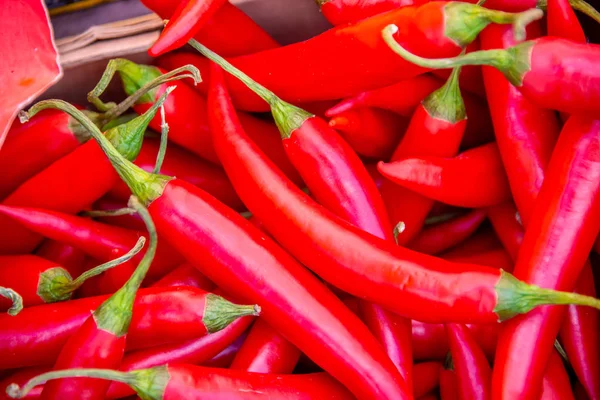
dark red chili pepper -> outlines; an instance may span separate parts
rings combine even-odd
[[[12,398],[7,395],[6,389],[12,384],[15,383],[19,385],[23,385],[36,376],[50,371],[51,367],[31,367],[18,370],[4,378],[0,382],[0,400],[8,400]],[[24,397],[21,399],[28,400],[36,400],[40,398],[41,392],[44,386],[38,386],[34,388]]]
[[[141,236],[148,236],[145,232],[135,231],[108,225],[85,218],[52,211],[31,208],[11,207],[0,205],[0,214],[17,221],[28,229],[49,238],[75,246],[91,257],[102,262],[107,262],[128,252],[135,244]],[[111,293],[120,288],[129,278],[145,254],[140,253],[130,261],[108,270],[102,275],[91,280],[93,287],[92,295]],[[170,246],[165,243],[161,243],[155,256],[148,277],[152,279],[161,277],[183,261],[182,257]]]
[[[470,256],[475,253],[503,249],[502,244],[498,239],[496,235],[492,229],[484,226],[480,229],[471,237],[462,243],[456,246],[450,250],[442,254],[441,257],[461,257]]]
[[[157,57],[162,54],[176,49],[186,44],[188,40],[195,36],[205,24],[228,0],[180,0],[179,3],[161,35],[148,51],[152,57]]]
[[[507,252],[509,253],[513,260],[517,259],[518,253],[524,237],[524,229],[521,223],[519,215],[513,203],[509,202],[490,207],[486,210],[487,216],[492,226]]]
[[[1,203],[7,206],[15,206],[36,207],[68,213],[76,213],[88,206],[107,192],[117,182],[118,176],[96,143],[90,141],[55,162],[47,168],[28,180]],[[145,130],[161,103],[157,101],[156,106],[146,114],[127,123],[111,129],[105,133],[119,147],[119,151],[134,160],[139,151]],[[1,217],[0,222],[0,254],[14,254],[31,252],[42,238],[7,217]]]
[[[144,241],[142,239],[130,252],[115,260],[86,271],[74,280],[68,270],[52,262],[34,255],[0,256],[0,283],[18,292],[22,297],[24,307],[29,307],[41,304],[68,300],[77,289],[88,279],[112,268],[130,259],[141,250]],[[12,303],[9,299],[0,298],[0,313],[11,307]]]
[[[464,325],[460,324],[445,324],[458,386],[459,398],[463,399],[486,400],[491,398],[491,379],[492,371],[489,363],[483,351],[478,345],[475,339],[468,328]]]
[[[537,7],[542,8],[548,4],[548,1],[542,0],[491,0],[485,2],[485,6],[488,8],[515,12]],[[600,17],[595,9],[589,4],[582,0],[569,0],[569,2],[575,10],[577,10],[588,16],[598,22],[600,22]],[[475,2],[475,0],[469,0],[469,2]]]
[[[387,160],[389,159],[407,127],[407,121],[404,119],[388,111],[371,108],[359,108],[357,109],[348,111],[337,114],[329,120],[329,125],[337,131],[359,155],[378,160]]]
[[[337,99],[353,95],[361,91],[382,87],[422,74],[426,71],[403,60],[388,49],[381,37],[381,30],[389,24],[394,23],[404,28],[396,38],[412,50],[433,57],[456,55],[465,46],[471,42],[484,27],[490,23],[520,24],[534,16],[539,19],[541,11],[530,10],[522,14],[504,14],[461,2],[438,2],[425,3],[422,7],[405,7],[372,17],[352,25],[336,27],[306,41],[246,56],[230,58],[231,63],[285,100],[294,103]],[[250,111],[268,111],[267,104],[234,78],[227,80],[236,109]],[[207,61],[201,57],[184,53],[175,53],[164,56],[158,64],[168,70],[189,62],[201,68],[204,77],[209,77]],[[201,83],[196,89],[206,92],[207,86]],[[465,27],[465,19],[473,22]],[[314,64],[307,65],[307,60]]]
[[[257,24],[243,12],[226,1],[194,36],[199,41],[227,56],[235,56],[255,53],[264,50],[279,47],[278,43],[274,40]],[[175,11],[178,4],[174,1],[154,0],[142,0],[143,4],[164,19],[170,19]]]
[[[287,374],[292,373],[300,357],[300,351],[292,344],[285,339],[265,322],[259,318],[254,324],[243,344],[234,359],[230,367],[232,369],[245,370],[251,372],[275,374]]]
[[[45,259],[56,263],[63,266],[73,275],[79,275],[83,270],[83,266],[85,258],[85,253],[73,246],[49,239],[46,239],[35,252],[36,255]]]
[[[510,272],[514,269],[514,262],[509,253],[503,249],[495,249],[466,255],[458,254],[459,255],[447,254],[442,256],[444,259],[455,262],[464,263],[484,265],[504,270]]]
[[[215,285],[212,282],[189,263],[184,263],[163,277],[152,285],[156,287],[189,286],[198,288],[207,291],[211,291],[215,289]]]
[[[415,398],[419,398],[436,389],[439,385],[440,373],[443,367],[442,363],[436,362],[424,362],[422,363],[418,363],[413,366],[413,372],[414,376],[413,383],[413,394]]]
[[[114,215],[113,211],[116,210],[122,209],[127,206],[125,202],[116,200],[108,196],[104,196],[93,204],[91,209],[97,211],[108,212],[108,215],[94,215],[94,219],[108,225],[116,226],[130,230],[143,231],[145,230],[145,226],[142,220],[135,214]]]
[[[216,164],[220,163],[212,144],[208,124],[206,100],[189,86],[182,82],[170,82],[177,88],[164,103],[166,121],[169,126],[169,138],[177,144],[209,161]],[[281,142],[278,138],[276,127],[272,123],[241,113],[240,117],[245,127],[254,140],[269,156],[279,166],[297,183],[301,182],[300,177],[285,155]],[[95,91],[100,92],[107,86],[116,71],[122,79],[125,93],[130,95],[166,71],[153,66],[140,65],[124,59],[116,59],[108,66]],[[133,108],[139,114],[146,112],[164,92],[168,88],[165,84],[141,98]],[[156,116],[150,123],[150,127],[160,132],[162,120],[160,116]],[[95,96],[93,100],[101,105],[104,104]]]
[[[595,66],[600,62],[600,45],[575,43],[569,40],[553,37],[545,37],[520,43],[507,49],[483,50],[451,58],[426,59],[413,54],[406,50],[393,39],[393,35],[398,31],[392,26],[384,31],[391,48],[404,59],[422,68],[449,68],[467,65],[484,65],[496,68],[529,100],[541,107],[571,113],[600,111],[600,74]],[[572,85],[571,82],[581,82],[577,85]]]
[[[573,290],[600,228],[600,210],[596,206],[596,200],[600,195],[600,153],[596,150],[600,144],[600,122],[585,116],[572,116],[563,128],[548,167],[545,178],[530,219],[513,273],[528,283],[561,290]],[[514,399],[528,399],[539,395],[545,366],[548,360],[566,310],[562,307],[542,307],[506,323],[500,337],[494,372],[493,389],[496,394]]]
[[[573,400],[574,398],[568,374],[562,362],[560,355],[555,351],[553,351],[548,362],[544,375],[542,383],[541,400],[554,400],[556,399]]]
[[[408,6],[425,4],[426,0],[336,0],[316,0],[322,13],[329,22],[334,26],[357,22],[363,19],[388,11],[398,8]]]
[[[446,369],[442,369],[440,376],[440,396],[441,400],[460,400],[458,382],[456,374],[453,370]]]
[[[235,356],[239,350],[247,335],[244,333],[239,337],[232,343],[219,353],[211,358],[210,360],[206,361],[201,364],[203,366],[215,368],[229,368]]]
[[[129,181],[133,190],[147,202],[151,203],[149,210],[159,232],[210,279],[227,292],[234,293],[245,299],[260,300],[263,318],[302,351],[323,366],[364,398],[378,398],[382,395],[393,398],[404,398],[406,393],[401,376],[366,327],[312,274],[241,216],[199,189],[182,181],[158,175],[150,174],[121,158],[95,127],[75,108],[64,105],[60,105],[87,127],[98,142],[113,158],[117,157],[116,167],[125,180]],[[35,113],[35,106],[30,112]]]
[[[439,254],[459,244],[471,236],[479,227],[485,219],[486,215],[484,211],[480,210],[475,210],[455,218],[427,227],[413,240],[407,245],[410,249],[427,254]]]
[[[586,43],[586,37],[582,27],[578,20],[574,11],[568,0],[548,0],[546,13],[547,21],[547,34],[550,36],[560,37],[580,43]]]
[[[3,173],[0,183],[0,199],[4,199],[21,184],[60,158],[71,152],[89,139],[89,134],[81,130],[81,126],[70,117],[55,110],[49,110],[40,115],[40,119],[24,124],[15,122],[8,133],[2,149],[2,155],[0,159],[0,169]],[[93,113],[87,112],[89,117],[93,117]]]
[[[166,153],[159,173],[177,177],[199,187],[215,197],[233,209],[243,211],[245,207],[235,192],[223,170],[210,163],[202,160],[190,153],[174,145],[170,145]],[[160,146],[160,140],[152,138],[146,138],[138,156],[135,161],[136,165],[149,172],[153,171]],[[115,199],[125,201],[129,198],[130,191],[123,182],[119,181],[109,194]]]
[[[56,371],[41,375],[31,380],[21,388],[16,385],[7,388],[10,397],[19,398],[24,395],[32,388],[51,379],[82,377],[117,381],[128,385],[142,398],[150,400],[196,400],[222,397],[233,400],[240,399],[262,399],[277,398],[311,400],[331,399],[348,400],[354,399],[351,393],[338,382],[326,373],[294,375],[261,374],[236,370],[203,367],[186,364],[168,364],[170,365],[125,372],[103,369],[76,369]]]
[[[2,327],[0,331],[0,369],[7,369],[38,365],[46,365],[54,363],[65,342],[87,319],[91,310],[95,310],[109,296],[100,296],[59,303],[47,304],[25,309],[16,316],[0,315],[0,323]],[[128,334],[128,349],[146,348],[162,344],[185,341],[205,335],[216,327],[209,316],[216,314],[223,300],[215,300],[218,296],[191,287],[175,287],[173,288],[149,288],[140,290],[135,300],[133,317]],[[239,310],[237,316],[254,312],[252,306],[239,306],[229,303],[229,307]],[[230,321],[235,319],[236,315],[232,312]]]
[[[388,163],[378,162],[378,169],[382,175],[394,183],[428,198],[459,207],[475,208],[492,206],[510,200],[511,196],[509,185],[497,144],[493,142],[461,153],[452,158],[446,158],[431,156],[404,158]]]

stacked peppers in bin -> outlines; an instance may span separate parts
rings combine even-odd
[[[600,20],[598,12],[582,0],[550,0],[542,5],[499,0],[480,5],[463,2],[395,0],[332,0],[316,2],[334,28],[303,42],[282,47],[244,13],[225,1],[142,1],[166,20],[165,30],[149,51],[157,64],[141,65],[125,59],[113,59],[88,97],[90,107],[44,99],[21,112],[0,152],[0,165],[6,166],[0,185],[0,292],[4,314],[0,314],[0,385],[7,398],[74,399],[117,399],[135,394],[144,399],[507,399],[600,398],[600,300],[596,298],[600,220],[600,112],[600,46],[589,43],[577,17]],[[102,101],[103,93],[115,76],[122,82],[126,98],[119,103]]]

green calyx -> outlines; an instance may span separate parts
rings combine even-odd
[[[497,296],[497,303],[494,311],[498,316],[498,320],[501,322],[517,315],[527,313],[537,306],[546,305],[571,305],[587,306],[600,309],[600,300],[592,297],[581,295],[576,293],[564,292],[541,288],[537,286],[528,284],[519,280],[509,273],[501,271],[500,279],[496,285],[495,289]]]
[[[489,50],[478,51],[469,53],[455,57],[448,58],[430,59],[424,58],[411,53],[396,42],[393,36],[398,29],[395,25],[388,25],[382,32],[382,37],[391,50],[406,60],[421,67],[431,69],[441,69],[454,68],[469,65],[483,65],[495,67],[515,86],[521,86],[525,75],[531,68],[531,55],[535,41],[527,41],[507,49]]]
[[[526,34],[525,29],[528,24],[543,17],[543,12],[537,9],[533,9],[518,13],[510,13],[487,9],[478,5],[460,2],[450,2],[444,7],[445,15],[445,36],[454,41],[460,47],[464,47],[474,41],[481,31],[491,23],[502,24],[513,24],[515,35],[516,40],[523,40]]]
[[[56,268],[51,268],[45,271],[40,275],[37,292],[38,296],[46,303],[51,303],[61,301],[65,301],[70,299],[74,290],[72,287],[73,280],[68,271],[61,267],[54,267]]]
[[[144,400],[163,400],[166,388],[170,378],[166,365],[151,368],[136,370],[128,372],[117,371],[108,369],[79,368],[51,371],[37,376],[31,379],[22,387],[14,383],[9,385],[6,389],[6,394],[11,398],[18,399],[26,397],[29,392],[38,385],[43,384],[51,380],[67,378],[92,378],[108,380],[123,383],[134,389],[140,398]]]
[[[68,127],[80,144],[88,141],[91,137],[87,129],[81,125],[78,121],[72,118],[69,118]],[[101,122],[101,114],[92,111],[86,110],[81,110],[94,124],[98,126]]]
[[[258,316],[260,313],[260,307],[257,305],[239,305],[232,303],[220,296],[213,294],[209,294],[206,298],[205,310],[204,311],[203,322],[208,332],[211,333],[217,332],[223,329],[238,318],[251,315]]]
[[[7,298],[13,302],[12,306],[7,310],[7,313],[12,316],[17,315],[23,308],[23,301],[22,297],[16,292],[12,289],[0,286],[0,296]]]
[[[100,128],[101,128],[101,130],[105,132],[120,125],[124,124],[138,117],[138,114],[133,113],[129,113],[120,116],[112,120]]]
[[[122,82],[125,93],[129,96],[133,94],[147,84],[162,75],[159,69],[153,66],[137,64],[125,59],[120,66],[118,72]],[[146,93],[137,100],[137,104],[151,103],[155,101],[157,88],[154,88]]]
[[[423,102],[423,106],[430,116],[437,119],[447,121],[454,124],[465,119],[466,119],[466,112],[464,103],[459,86],[459,78],[461,67],[454,68],[449,78],[443,86],[430,94]]]
[[[251,90],[269,104],[273,116],[280,133],[282,139],[286,139],[290,137],[294,130],[298,129],[306,120],[314,116],[314,115],[302,109],[282,100],[271,91],[261,85],[223,58],[197,41],[193,39],[188,42],[196,50],[242,82]]]

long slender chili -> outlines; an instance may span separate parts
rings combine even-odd
[[[600,62],[600,45],[575,43],[569,40],[553,37],[546,37],[523,42],[507,49],[479,51],[452,58],[426,59],[411,53],[395,41],[394,36],[399,29],[394,25],[384,28],[383,34],[386,41],[393,50],[404,59],[422,68],[449,68],[468,65],[480,65],[491,66],[497,69],[528,99],[541,107],[570,113],[585,112],[594,112],[600,110],[600,72],[594,66]],[[581,83],[577,85],[571,85],[573,81]]]
[[[579,43],[586,43],[586,37],[582,27],[578,20],[576,15],[571,5],[568,0],[548,0],[546,14],[547,32],[549,36],[561,37]]]
[[[395,183],[431,199],[447,204],[459,207],[472,208],[479,208],[492,206],[510,200],[511,196],[509,185],[497,144],[493,142],[488,144],[465,151],[452,158],[432,157],[414,157],[401,159],[390,163],[379,162],[378,169],[383,176]]]
[[[82,269],[86,255],[80,250],[72,246],[56,241],[47,238],[35,251],[35,255],[56,263],[62,266],[72,275],[78,275],[83,271]]]
[[[387,46],[381,37],[381,30],[393,22],[404,29],[395,37],[412,50],[424,55],[439,57],[457,55],[463,47],[471,43],[485,26],[491,23],[515,24],[519,27],[542,16],[541,10],[529,10],[521,14],[507,14],[460,2],[435,1],[419,7],[406,7],[375,16],[358,23],[334,28],[306,41],[250,55],[228,59],[232,64],[275,93],[284,100],[295,104],[323,100],[337,99],[353,95],[361,91],[382,87],[422,74],[425,70],[396,56]],[[236,79],[228,79],[227,84],[237,109],[249,111],[269,111],[267,104]],[[194,55],[173,53],[165,56],[158,62],[161,67],[169,69],[191,62],[206,73],[209,67],[207,60]],[[196,88],[204,93],[207,89],[207,84],[200,84]]]
[[[442,363],[436,362],[425,362],[414,364],[413,369],[414,374],[413,387],[413,394],[416,398],[420,398],[425,395],[436,389],[439,385],[440,373],[443,367]]]
[[[555,399],[574,400],[573,392],[571,386],[570,380],[561,358],[557,351],[553,351],[547,364],[542,384],[542,389],[540,397],[541,400],[551,400]]]
[[[149,205],[149,210],[160,234],[208,277],[227,292],[239,294],[243,299],[253,299],[261,304],[263,318],[295,345],[360,396],[366,398],[410,398],[400,375],[379,344],[357,317],[314,276],[244,218],[199,189],[176,179],[145,172],[123,158],[89,121],[73,107],[61,103],[61,108],[66,110],[88,128],[137,197]]]
[[[326,373],[294,375],[258,374],[244,371],[203,367],[185,364],[171,364],[169,365],[127,372],[123,372],[106,369],[75,369],[55,371],[41,375],[31,380],[21,388],[17,385],[12,385],[7,388],[8,395],[13,398],[21,398],[36,385],[53,379],[82,377],[116,381],[129,385],[142,398],[150,400],[197,400],[210,398],[216,396],[233,400],[253,398],[262,399],[283,398],[287,399],[318,400],[325,399],[350,400],[354,397],[338,382]]]

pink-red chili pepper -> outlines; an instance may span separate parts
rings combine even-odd
[[[123,159],[90,121],[74,108],[64,104],[60,106],[79,120],[113,159],[118,159],[115,165],[124,180],[128,181],[138,197],[150,204],[149,210],[159,232],[211,280],[226,291],[261,303],[262,317],[296,346],[364,398],[380,398],[380,395],[396,398],[407,398],[402,378],[379,344],[364,325],[313,275],[242,217],[199,189],[182,181],[159,175],[150,174]],[[35,114],[35,106],[30,112]]]
[[[408,244],[409,248],[416,251],[427,254],[439,254],[461,243],[471,236],[479,227],[485,219],[486,215],[484,211],[480,210],[473,211],[444,222],[439,223],[425,228],[417,237]]]
[[[507,201],[511,198],[510,189],[497,144],[495,142],[465,151],[452,158],[446,158],[431,156],[404,158],[388,163],[378,162],[378,168],[381,174],[394,183],[428,198],[459,207],[471,208],[488,207]]]
[[[2,157],[0,157],[0,170],[4,171],[0,184],[0,199],[4,199],[21,184],[60,158],[71,152],[89,139],[89,135],[81,129],[80,125],[69,116],[54,110],[48,110],[43,113],[38,120],[23,124],[16,121],[7,135],[6,140],[2,148]],[[89,117],[93,117],[93,113],[87,112]]]
[[[422,363],[418,363],[413,366],[413,372],[414,376],[413,383],[413,394],[415,398],[419,398],[436,389],[439,385],[440,373],[443,367],[442,363],[436,362],[424,362]]]
[[[554,400],[558,399],[565,400],[574,400],[573,392],[571,386],[569,376],[564,366],[561,358],[557,351],[554,350],[551,355],[545,371],[542,383],[541,400]]]
[[[165,175],[177,177],[199,187],[233,209],[241,211],[245,209],[243,204],[235,192],[223,170],[174,145],[169,145],[159,172]],[[159,139],[146,138],[138,156],[135,161],[136,165],[149,172],[153,171],[160,146]],[[127,201],[130,191],[123,182],[119,181],[115,187],[108,194],[117,200]]]
[[[316,0],[322,13],[329,22],[334,26],[357,22],[366,18],[401,7],[425,4],[426,0],[336,0]]]
[[[109,296],[100,296],[59,303],[47,304],[24,309],[17,316],[0,315],[1,328],[0,333],[0,369],[9,369],[27,366],[46,365],[54,363],[65,342],[87,319],[91,310],[96,309]],[[172,288],[149,288],[140,290],[135,300],[133,316],[128,335],[127,349],[147,348],[167,343],[181,342],[204,335],[215,328],[212,317],[224,300],[220,299],[215,300],[217,296],[191,287],[176,287]],[[238,306],[230,303],[230,307],[239,309],[237,315],[248,315],[248,306]],[[234,320],[236,316],[233,312],[230,321]]]
[[[180,0],[178,5],[162,33],[158,39],[148,51],[151,56],[156,57],[162,54],[176,49],[186,44],[188,40],[195,36],[205,24],[217,11],[222,6],[228,1],[226,0]]]
[[[306,41],[246,56],[230,58],[231,63],[285,100],[294,103],[337,99],[353,95],[361,91],[383,87],[421,74],[426,71],[398,57],[386,46],[381,37],[381,30],[389,24],[394,23],[404,28],[396,38],[411,49],[425,56],[440,57],[458,54],[462,48],[474,40],[478,33],[489,23],[522,23],[533,16],[541,17],[540,12],[528,10],[523,14],[505,14],[460,2],[445,2],[435,1],[419,7],[406,7],[375,16],[352,25],[336,27]],[[249,111],[268,111],[267,104],[236,79],[228,79],[227,83],[237,109]],[[162,57],[158,65],[168,70],[190,62],[200,68],[204,77],[209,77],[207,60],[188,53],[173,53]],[[195,88],[206,93],[207,84],[200,84]],[[473,23],[467,27],[464,23],[465,18]]]
[[[390,45],[398,55],[417,66],[424,68],[449,68],[468,65],[480,65],[495,67],[530,101],[544,108],[571,113],[600,111],[600,74],[595,66],[600,62],[600,45],[575,43],[569,40],[553,37],[545,37],[523,42],[507,49],[483,50],[451,58],[427,59],[411,53],[405,49],[392,38],[397,31],[397,27],[391,26],[384,31]],[[581,82],[575,86],[571,82]]]
[[[83,270],[83,266],[85,259],[85,253],[73,246],[69,245],[51,239],[47,239],[35,250],[35,255],[63,266],[73,275],[79,275]]]
[[[10,386],[7,390],[11,397],[18,398],[24,395],[32,388],[47,381],[59,378],[97,378],[124,383],[133,388],[140,397],[150,400],[196,400],[222,397],[233,400],[254,398],[259,399],[279,398],[303,400],[350,400],[354,397],[341,384],[326,373],[291,375],[261,374],[236,370],[203,367],[186,364],[170,364],[168,365],[126,372],[103,369],[76,369],[56,371],[41,375],[31,380],[22,387]]]
[[[16,221],[30,230],[52,239],[75,246],[91,257],[102,262],[107,262],[128,252],[135,244],[141,236],[147,236],[146,233],[108,225],[85,218],[56,212],[32,208],[11,207],[0,205],[0,214]],[[129,278],[145,254],[140,253],[131,260],[107,271],[102,275],[91,280],[94,284],[93,295],[112,293],[121,287]],[[182,257],[166,243],[160,244],[148,275],[150,279],[161,277],[183,261]]]
[[[571,5],[568,0],[548,0],[546,13],[547,33],[550,36],[560,37],[580,43],[586,43],[586,37],[582,27],[578,20],[576,15]]]
[[[359,108],[357,109],[339,113],[329,120],[329,125],[337,131],[359,155],[378,160],[387,160],[389,159],[407,127],[407,121],[403,118],[396,115],[388,111],[371,108]]]
[[[600,122],[585,116],[572,116],[563,128],[548,167],[545,178],[528,225],[515,267],[514,274],[529,283],[560,290],[573,290],[600,228],[600,210],[596,206],[596,200],[600,195],[600,153],[596,150],[600,144]],[[539,395],[545,366],[549,358],[566,310],[562,307],[542,307],[506,323],[500,335],[493,380],[493,394],[499,398],[528,399]]]
[[[198,40],[226,56],[235,56],[254,53],[265,50],[279,47],[278,43],[272,38],[257,24],[243,12],[226,1],[194,36]],[[143,4],[164,19],[170,19],[173,15],[178,4],[174,1],[156,0],[142,0]]]
[[[507,11],[516,12],[537,7],[543,7],[549,3],[543,0],[489,0],[489,4],[486,0],[485,6],[488,8]],[[569,0],[569,2],[575,10],[577,10],[588,16],[598,22],[600,22],[600,16],[596,10],[589,4],[582,0]],[[475,0],[469,0],[469,2],[475,2]]]
[[[491,396],[491,379],[492,371],[489,363],[483,351],[478,345],[475,339],[468,328],[464,325],[460,324],[445,324],[458,386],[459,398],[463,399],[482,400],[488,400]]]
[[[254,325],[234,359],[230,367],[232,369],[245,370],[251,372],[275,374],[287,374],[292,373],[300,357],[300,351],[293,345],[284,338],[265,322],[259,318]]]
[[[107,192],[116,184],[118,176],[96,143],[89,141],[25,182],[1,203],[7,206],[15,206],[36,207],[68,213],[76,213],[88,206]],[[150,110],[145,114],[125,124],[108,130],[105,134],[119,146],[119,150],[129,158],[134,160],[139,151],[145,130],[161,103],[159,100],[156,107]],[[9,254],[27,253],[34,249],[42,238],[7,217],[1,217],[0,222],[0,254]],[[166,99],[166,93],[162,99]]]

